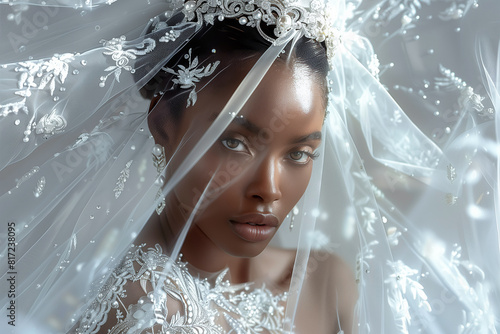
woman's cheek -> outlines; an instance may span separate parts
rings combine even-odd
[[[281,183],[281,190],[284,196],[288,198],[287,202],[293,202],[294,204],[301,198],[305,191],[309,183],[311,177],[312,171],[312,161],[304,166],[295,166],[291,163],[287,161],[283,165],[283,171],[282,175],[280,179]]]
[[[229,186],[233,178],[241,172],[241,164],[233,160],[226,159],[213,149],[206,153],[183,179],[176,188],[179,189],[177,193],[180,201],[191,208],[195,207],[202,198],[202,203],[199,204],[199,209],[206,209],[207,206],[219,197],[223,190]]]

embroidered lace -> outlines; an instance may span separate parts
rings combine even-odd
[[[227,269],[218,274],[212,282],[205,278],[196,277],[191,274],[186,263],[182,261],[182,254],[171,266],[167,274],[163,271],[169,263],[168,258],[162,251],[161,246],[157,245],[144,251],[142,246],[132,246],[122,263],[116,268],[106,282],[95,282],[94,286],[98,289],[97,297],[83,314],[76,333],[89,334],[97,333],[105,322],[115,322],[108,334],[149,333],[167,334],[172,333],[228,333],[232,332],[240,334],[249,333],[283,333],[282,328],[284,317],[284,303],[287,297],[287,293],[275,295],[264,286],[250,290],[251,283],[232,285],[225,279],[228,273]],[[140,288],[136,285],[140,285],[143,295],[134,303],[125,308],[124,300],[127,296],[127,290]],[[159,290],[162,294],[152,293]]]

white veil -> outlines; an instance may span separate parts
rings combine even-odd
[[[485,24],[496,19],[500,4],[495,1],[390,1],[332,0],[327,2],[285,3],[321,10],[335,39],[326,40],[329,56],[327,116],[322,131],[323,139],[307,190],[272,241],[274,247],[297,250],[281,330],[293,332],[308,281],[331,279],[323,253],[338,254],[353,271],[359,291],[353,324],[341,330],[363,333],[495,333],[499,327],[499,266],[497,129],[495,112],[499,106],[499,32]],[[215,6],[239,1],[180,1],[148,0],[86,1],[45,0],[0,2],[1,51],[0,60],[0,210],[2,218],[0,265],[0,304],[7,315],[0,324],[1,332],[56,333],[70,332],[118,265],[161,201],[179,184],[235,118],[278,57],[285,57],[307,30],[291,30],[272,43],[249,70],[209,128],[180,140],[189,150],[178,150],[166,164],[176,164],[172,173],[159,188],[158,174],[150,155],[155,143],[147,122],[151,101],[140,88],[151,86],[170,60],[192,65],[197,54],[187,54],[186,44],[208,23],[199,16],[182,20],[190,5]],[[217,52],[209,59],[201,59],[193,68],[202,68],[201,85],[181,90],[184,104],[189,92],[206,88],[225,65],[216,68]],[[164,271],[168,272],[178,256],[187,233],[207,193],[203,191],[193,212],[176,236]],[[316,304],[327,315],[335,292],[327,291]],[[247,5],[268,3],[264,1],[241,1]],[[9,325],[13,313],[16,326]],[[287,229],[293,218],[294,230]]]

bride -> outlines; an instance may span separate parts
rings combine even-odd
[[[498,238],[496,218],[496,148],[494,113],[498,83],[495,64],[498,39],[494,28],[480,34],[473,57],[482,60],[480,69],[454,64],[455,48],[470,44],[456,38],[459,16],[463,37],[488,17],[475,16],[472,2],[457,0],[447,6],[435,3],[344,0],[319,1],[213,0],[27,1],[0,4],[10,31],[1,40],[12,47],[0,52],[0,143],[0,173],[0,211],[11,228],[0,233],[10,246],[1,249],[1,304],[8,317],[0,328],[31,333],[495,333],[498,326]],[[486,1],[481,13],[495,12],[499,4]]]
[[[306,190],[322,138],[322,128],[326,114],[326,74],[328,70],[326,51],[318,42],[302,38],[291,48],[286,49],[272,65],[239,113],[215,142],[171,191],[134,242],[140,246],[112,278],[104,290],[117,289],[127,297],[102,291],[103,298],[87,311],[89,315],[76,332],[93,332],[107,319],[99,332],[124,333],[132,328],[137,332],[152,330],[163,333],[203,328],[209,332],[228,332],[235,325],[246,332],[281,332],[287,291],[289,290],[296,252],[267,246],[283,222]],[[204,28],[171,59],[148,87],[153,97],[147,123],[156,144],[153,151],[160,174],[166,164],[164,180],[171,179],[185,157],[208,129],[242,80],[269,45],[255,29],[229,20]],[[319,255],[323,258],[321,279],[307,280],[303,288],[307,296],[299,306],[296,332],[337,333],[342,327],[346,333],[351,331],[357,291],[353,271],[338,257],[330,253]],[[195,287],[190,291],[181,283],[164,283],[159,287],[153,276],[161,275],[166,258],[161,252],[172,253],[177,237],[190,216],[194,217],[181,248],[180,261],[173,266],[187,266],[188,270],[174,270],[164,276],[167,281],[184,280],[203,287]],[[225,286],[223,293],[212,297],[220,286],[206,288],[199,279],[219,276],[235,287]],[[134,311],[141,308],[141,302],[154,302],[150,306],[163,312],[161,318],[146,313],[142,317],[134,316]],[[147,300],[148,293],[158,288],[165,294],[163,300]],[[116,303],[120,306],[110,311],[101,305]],[[125,320],[115,316],[115,312],[125,315]],[[152,256],[156,261],[148,262],[147,256]],[[97,320],[96,326],[85,327]],[[248,299],[256,298],[253,306]],[[210,71],[199,71],[211,66]]]

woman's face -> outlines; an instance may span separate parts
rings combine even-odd
[[[171,196],[167,196],[167,210],[180,210],[185,220],[202,197],[191,229],[198,229],[196,235],[207,240],[216,247],[233,256],[250,257],[258,255],[268,244],[287,215],[303,194],[310,179],[315,153],[321,141],[321,132],[325,111],[323,92],[317,78],[303,64],[287,65],[277,62],[271,68],[236,118],[206,153],[176,187]],[[165,109],[159,104],[150,116],[150,127],[157,143],[165,147],[167,159],[172,159],[167,174],[171,174],[193,146],[220,112],[251,65],[239,64],[238,68],[232,67],[227,68],[202,90],[198,92],[198,100],[195,105],[186,109],[176,125],[166,130],[163,125]],[[160,133],[169,133],[168,138]]]

